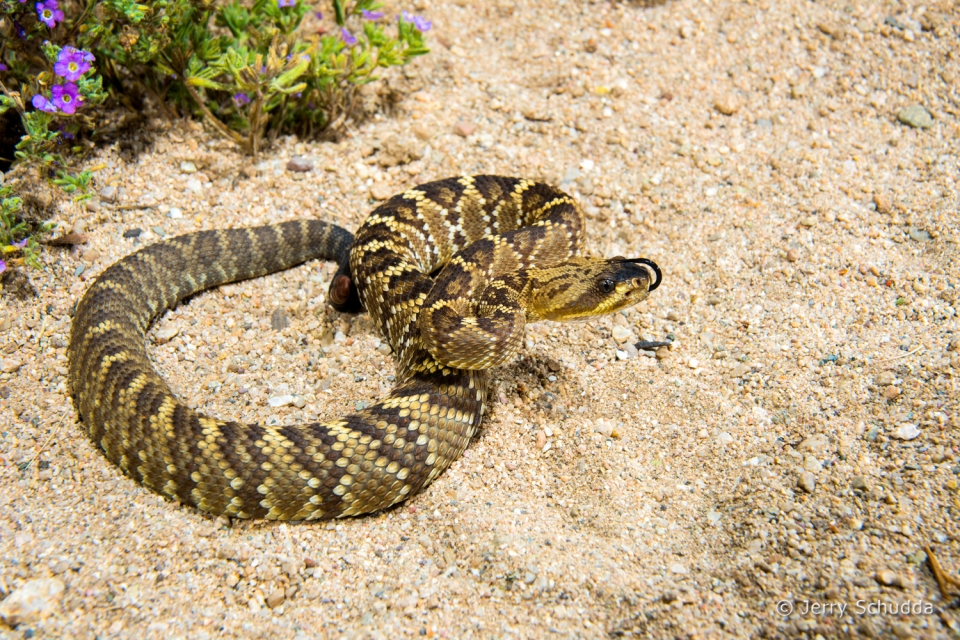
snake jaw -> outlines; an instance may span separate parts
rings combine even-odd
[[[649,285],[648,284],[647,293],[651,293],[659,287],[662,281],[662,273],[658,265],[651,260],[644,258],[637,258],[633,259],[624,259],[623,262],[642,265],[647,270],[650,276],[649,279],[653,283]]]

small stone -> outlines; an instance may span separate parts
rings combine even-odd
[[[675,602],[677,599],[677,593],[673,591],[666,591],[661,595],[661,599],[663,603],[669,604]]]
[[[137,238],[142,234],[142,229],[138,228],[132,228],[124,231],[123,236],[125,238]]]
[[[298,408],[303,408],[306,404],[306,400],[303,396],[299,395],[294,395],[293,405]]]
[[[412,131],[415,136],[422,141],[426,142],[430,140],[434,135],[434,131],[430,128],[421,123],[417,123],[412,127]]]
[[[197,168],[195,164],[190,161],[183,161],[180,165],[180,169],[182,173],[188,174],[192,174],[197,172]]]
[[[389,344],[385,342],[381,342],[377,349],[378,352],[385,355],[389,355],[393,352]]]
[[[288,315],[280,308],[274,310],[271,316],[271,326],[273,330],[278,331],[288,328],[290,325],[290,320]]]
[[[23,364],[21,360],[15,359],[6,359],[6,358],[2,360],[2,366],[0,366],[3,373],[14,373],[20,369]]]
[[[465,138],[473,134],[476,130],[476,125],[470,122],[464,121],[459,121],[454,127],[454,133],[461,136]]]
[[[798,480],[798,486],[806,492],[811,494],[814,492],[816,485],[816,476],[812,473],[808,471],[804,471],[800,476]]]
[[[811,452],[820,451],[826,448],[829,444],[829,439],[824,434],[815,434],[804,439],[798,446],[798,450]]]
[[[730,433],[726,432],[723,432],[718,435],[718,441],[721,446],[727,446],[733,443],[734,439]]]
[[[42,578],[28,581],[15,590],[0,603],[0,617],[7,626],[14,627],[23,624],[31,624],[44,620],[55,612],[63,595],[65,588],[64,582],[57,578]]]
[[[294,156],[287,162],[286,169],[289,171],[302,173],[312,171],[314,167],[313,161],[306,157],[302,156]]]
[[[172,219],[179,219],[183,218],[183,211],[178,207],[171,207],[168,213],[168,217]]]
[[[870,487],[867,480],[865,476],[855,476],[851,481],[851,486],[854,490],[869,491]]]
[[[628,340],[632,335],[630,330],[626,327],[618,325],[613,328],[612,333],[614,340],[618,343],[622,343]]]
[[[161,345],[168,342],[180,332],[178,327],[168,325],[158,330],[153,337],[156,344]]]
[[[285,591],[282,589],[274,589],[266,598],[266,603],[269,608],[273,609],[281,605],[285,601],[286,597]]]
[[[241,170],[242,174],[249,179],[255,178],[258,174],[258,170],[256,166],[252,164],[244,166]]]
[[[892,434],[893,437],[901,440],[908,441],[916,439],[922,434],[915,424],[905,423],[899,426]]]
[[[202,194],[203,190],[203,186],[201,182],[196,178],[192,178],[187,181],[185,187],[186,191],[197,195]]]
[[[914,104],[903,109],[898,112],[897,117],[900,122],[914,128],[927,129],[933,126],[933,117],[924,107],[918,104]]]
[[[933,239],[929,232],[923,229],[915,227],[911,227],[908,233],[909,237],[913,240],[917,242],[927,242]]]
[[[672,573],[682,575],[689,573],[685,566],[679,563],[673,563],[670,568]]]
[[[724,115],[732,115],[740,108],[736,97],[732,94],[726,94],[715,101],[714,106],[717,111]]]
[[[388,200],[395,192],[394,188],[386,184],[380,183],[373,185],[370,190],[371,197],[379,201]]]
[[[804,457],[803,466],[804,470],[813,474],[816,474],[822,471],[822,464],[817,458],[810,454],[806,454]]]
[[[289,395],[275,396],[268,398],[268,404],[272,407],[280,407],[288,405],[293,404],[294,400],[294,395]]]
[[[112,185],[109,185],[100,190],[100,198],[102,202],[114,203],[117,199],[118,195],[118,188]]]
[[[80,276],[84,271],[85,269],[85,265],[81,264],[80,263],[75,270],[74,275],[76,277]]]
[[[878,212],[886,215],[892,213],[892,207],[889,198],[881,194],[878,193],[874,195],[873,201],[877,211]]]
[[[670,356],[670,352],[669,347],[664,346],[657,348],[656,353],[657,360],[662,360],[666,359]]]
[[[812,227],[817,224],[818,220],[816,215],[811,215],[803,217],[799,220],[799,224],[805,227]]]
[[[909,583],[900,575],[889,569],[877,571],[875,577],[877,582],[882,585],[887,586],[891,586],[901,588],[905,588]]]
[[[85,251],[82,255],[82,260],[88,264],[91,264],[97,260],[100,256],[100,252],[94,248],[90,248]]]
[[[799,258],[799,252],[794,249],[789,249],[786,253],[786,260],[789,262],[796,262]]]
[[[885,388],[882,393],[884,399],[890,401],[896,398],[901,395],[901,389],[893,385],[890,385]]]
[[[87,227],[87,222],[83,219],[77,219],[72,226],[71,233],[78,236],[81,236],[85,234]]]
[[[883,371],[877,375],[875,379],[875,383],[879,386],[884,387],[894,384],[896,378],[893,372],[889,371]]]

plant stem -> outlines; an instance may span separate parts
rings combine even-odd
[[[205,117],[214,128],[223,135],[250,151],[250,147],[246,140],[238,133],[231,130],[218,119],[207,107],[202,99],[190,83],[186,80],[183,84],[193,99],[201,109]]]

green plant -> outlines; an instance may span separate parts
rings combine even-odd
[[[46,166],[66,166],[62,150],[66,142],[73,153],[83,149],[72,142],[80,132],[95,132],[96,118],[92,110],[110,95],[133,110],[141,110],[143,99],[151,96],[157,107],[171,115],[176,111],[194,113],[253,155],[282,132],[309,135],[341,124],[356,106],[356,88],[377,79],[379,69],[406,64],[413,58],[428,53],[423,34],[432,26],[428,20],[402,12],[395,22],[388,21],[375,0],[333,0],[333,24],[298,0],[233,0],[217,5],[211,0],[44,0],[38,3],[0,0],[0,111],[16,107],[27,131],[17,161],[34,161]],[[79,64],[83,72],[64,76],[64,56]]]
[[[17,215],[22,208],[22,199],[13,195],[10,187],[0,186],[0,250],[2,254],[0,258],[0,273],[4,272],[9,266],[17,266],[24,264],[37,268],[42,268],[39,258],[39,248],[38,237],[51,229],[50,225],[45,223],[39,226],[31,225],[24,221],[19,219]]]

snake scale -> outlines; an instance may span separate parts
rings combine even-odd
[[[585,221],[578,205],[569,195],[542,183],[496,176],[469,176],[428,183],[398,194],[374,210],[355,234],[320,220],[299,220],[260,227],[196,232],[159,242],[132,253],[103,271],[76,307],[69,349],[69,382],[83,426],[95,444],[131,478],[159,494],[210,513],[245,518],[308,520],[363,514],[383,509],[419,492],[458,458],[478,429],[484,411],[491,369],[519,353],[525,321],[578,319],[609,313],[642,300],[661,282],[660,270],[646,259],[590,259],[582,257]],[[340,266],[330,286],[329,301],[340,311],[368,311],[394,351],[397,367],[396,386],[383,401],[332,422],[286,426],[238,423],[204,416],[179,401],[151,364],[145,345],[148,326],[165,310],[201,290],[282,270],[311,259],[335,260]]]

